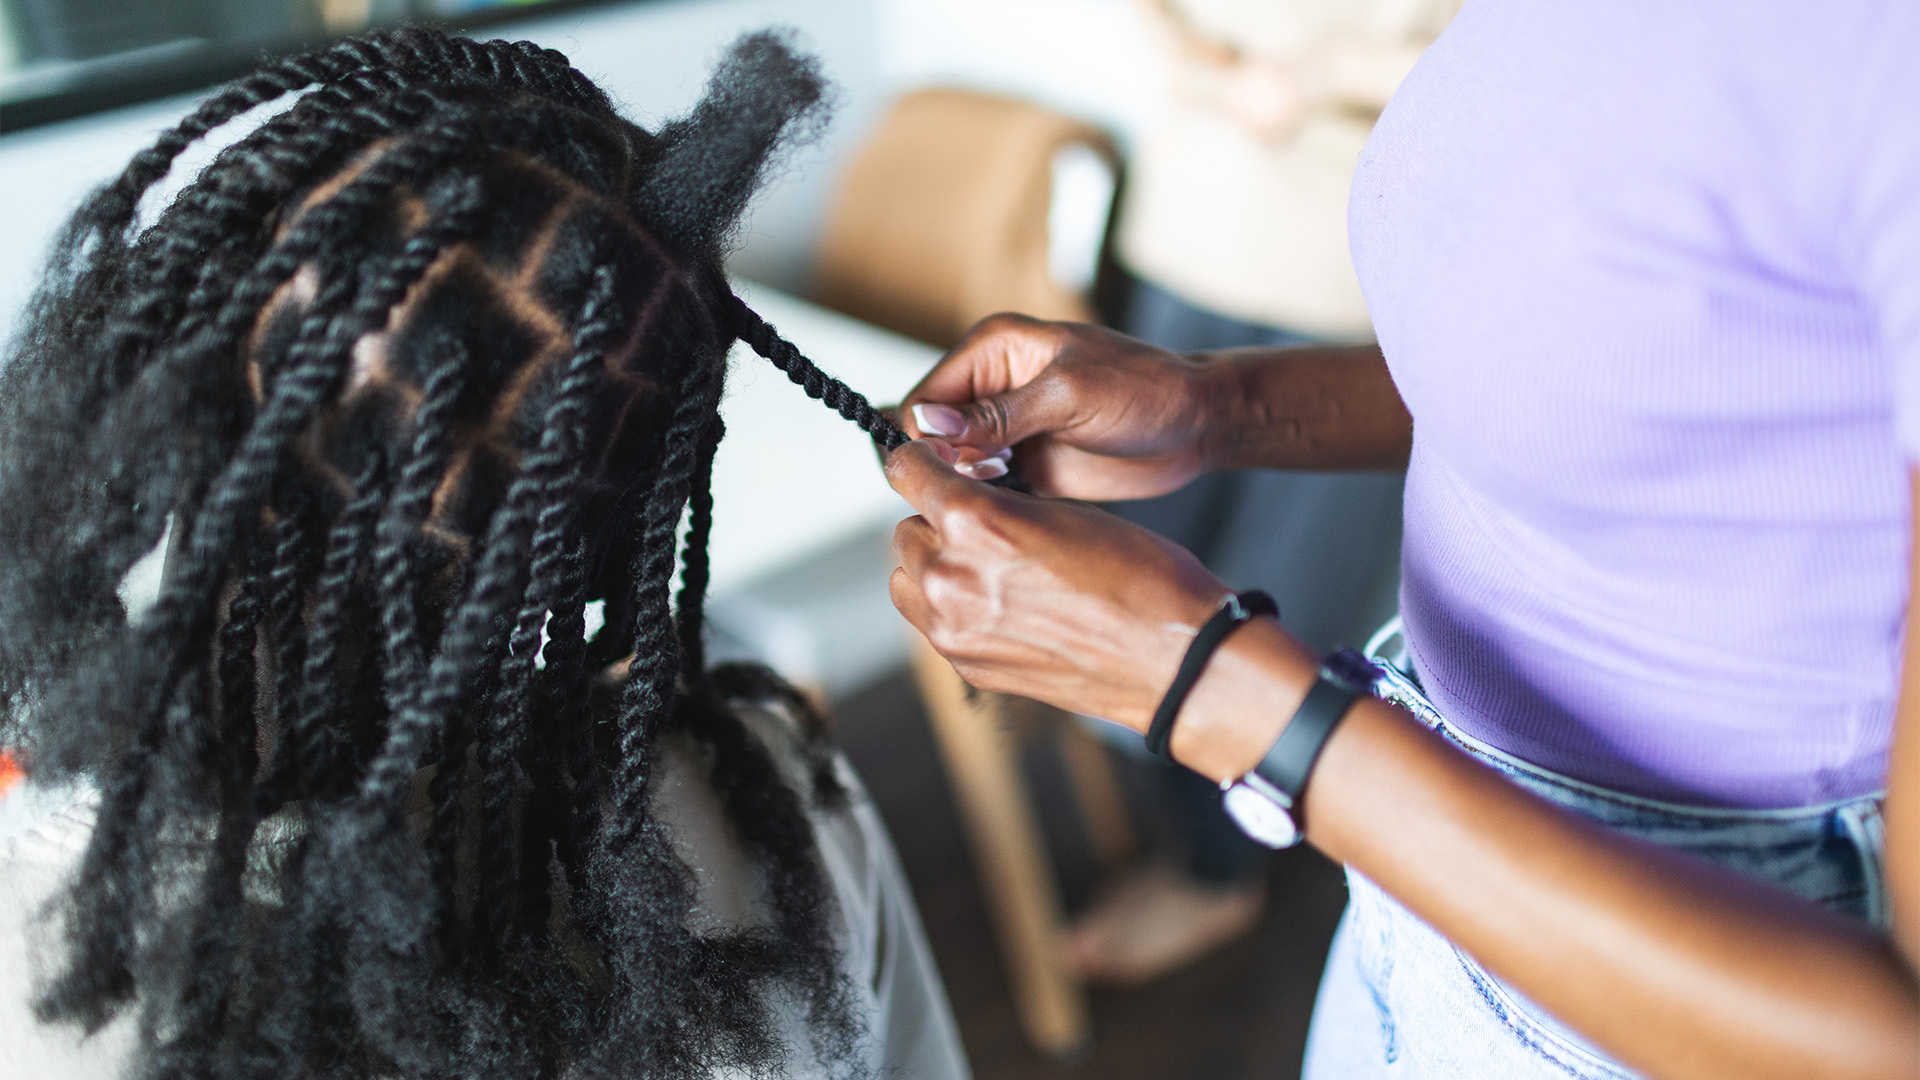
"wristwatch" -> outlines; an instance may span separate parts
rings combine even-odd
[[[1342,649],[1324,658],[1317,680],[1270,750],[1253,770],[1237,779],[1221,781],[1223,809],[1247,835],[1270,848],[1286,848],[1298,843],[1302,834],[1295,810],[1314,764],[1331,733],[1359,696],[1370,696],[1379,670],[1353,649]]]

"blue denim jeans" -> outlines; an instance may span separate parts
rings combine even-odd
[[[1360,874],[1348,869],[1351,897],[1326,965],[1310,1031],[1303,1076],[1308,1080],[1367,1080],[1371,1078],[1473,1078],[1479,1080],[1630,1078],[1638,1075],[1606,1056],[1490,973]],[[1887,909],[1882,878],[1882,798],[1877,795],[1821,806],[1783,810],[1730,810],[1681,806],[1618,793],[1543,770],[1462,735],[1433,708],[1400,657],[1379,648],[1384,633],[1368,648],[1385,672],[1375,690],[1409,710],[1478,761],[1534,793],[1625,833],[1694,854],[1848,914],[1884,924]]]

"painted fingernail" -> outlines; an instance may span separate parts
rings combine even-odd
[[[919,404],[912,407],[916,424],[923,433],[937,436],[956,437],[963,435],[967,428],[966,417],[957,410],[940,404]]]
[[[1010,446],[994,453],[991,457],[996,458],[1002,461],[1010,461],[1013,452]]]
[[[1008,473],[1008,464],[995,456],[976,461],[957,465],[955,469],[963,474],[979,480],[992,480]]]

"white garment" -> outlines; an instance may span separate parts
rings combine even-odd
[[[844,810],[809,810],[824,868],[837,898],[837,935],[866,1036],[862,1051],[868,1075],[919,1080],[965,1080],[971,1074],[911,893],[879,814],[851,766],[838,757],[837,773],[850,794]],[[26,782],[0,797],[0,1080],[89,1080],[120,1076],[138,1040],[134,1016],[126,1015],[88,1039],[71,1026],[40,1024],[31,1013],[34,989],[56,959],[46,926],[36,916],[77,867],[91,830],[98,795],[92,788],[48,787]],[[733,839],[720,802],[707,783],[691,740],[667,738],[655,809],[697,877],[696,927],[735,925],[753,918],[760,890],[756,867]],[[797,792],[810,790],[788,720],[751,710],[743,717],[770,748]],[[812,1058],[802,1007],[781,1009],[791,1050],[785,1072],[796,1080],[827,1074]]]
[[[1293,132],[1275,141],[1264,140],[1218,109],[1177,91],[1165,117],[1133,153],[1117,237],[1120,258],[1129,270],[1208,310],[1248,322],[1284,328],[1316,338],[1364,340],[1370,337],[1368,314],[1348,252],[1345,205],[1352,176],[1374,117],[1331,100],[1310,108]],[[1192,32],[1250,59],[1296,64],[1338,44],[1361,41],[1425,44],[1438,34],[1459,4],[1452,0],[1171,0],[1170,9]],[[1176,86],[1191,87],[1219,77],[1204,62],[1175,51],[1169,58]]]

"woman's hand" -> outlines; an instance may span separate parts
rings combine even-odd
[[[900,564],[890,580],[893,602],[968,682],[983,689],[1013,693],[1145,730],[1191,639],[1227,590],[1186,550],[1093,507],[1017,495],[956,474],[952,449],[932,439],[906,444],[886,462],[889,481],[920,513],[897,526],[893,545]]]
[[[1008,454],[1018,452],[1022,479],[1038,494],[1100,500],[1143,498],[1173,492],[1204,472],[1220,469],[1405,469],[1413,427],[1377,346],[1326,345],[1226,350],[1186,357],[1095,326],[1000,314],[979,322],[906,397],[901,418],[910,434],[944,439],[959,453],[955,466],[963,475],[989,480],[1005,473]]]
[[[1098,500],[1143,498],[1175,491],[1206,470],[1202,440],[1209,421],[1203,364],[1092,325],[1043,321],[1005,313],[983,320],[907,395],[901,413],[911,435],[943,438],[958,451],[957,467],[967,475],[986,480],[1003,473],[1006,452],[1017,444],[1022,478],[1037,493]]]

